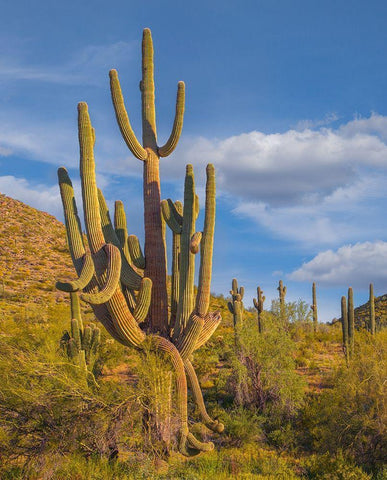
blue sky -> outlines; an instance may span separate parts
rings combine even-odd
[[[316,280],[321,321],[339,315],[340,296],[353,285],[357,305],[367,300],[368,283],[374,281],[376,295],[387,293],[386,195],[387,163],[387,67],[385,63],[387,42],[387,3],[382,1],[323,1],[300,0],[161,2],[96,1],[32,2],[23,1],[3,3],[0,27],[0,191],[62,218],[56,175],[57,166],[66,165],[79,188],[76,106],[79,101],[87,101],[97,137],[96,150],[98,180],[111,206],[116,199],[124,200],[131,232],[142,237],[141,163],[129,153],[119,133],[110,99],[108,72],[113,67],[118,69],[130,118],[139,138],[141,131],[139,79],[141,75],[141,29],[151,27],[154,42],[158,133],[160,144],[168,137],[173,119],[176,86],[178,79],[186,82],[186,111],[181,142],[172,156],[161,161],[163,197],[181,198],[185,163],[193,163],[199,187],[204,185],[204,167],[209,161],[216,165],[218,184],[218,205],[214,263],[213,292],[228,294],[233,276],[247,289],[245,305],[249,307],[259,284],[269,300],[276,297],[280,277],[288,287],[288,300],[311,299],[311,283]]]

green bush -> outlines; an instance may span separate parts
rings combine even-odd
[[[313,448],[318,452],[329,452],[334,454],[341,450],[348,456],[354,459],[357,464],[369,469],[376,471],[381,468],[385,459],[385,449],[387,440],[386,429],[386,357],[387,331],[382,331],[373,336],[366,333],[357,332],[357,340],[354,354],[348,368],[343,364],[337,369],[329,380],[330,388],[325,390],[310,403],[305,412],[305,418]]]

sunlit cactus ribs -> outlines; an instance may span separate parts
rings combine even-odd
[[[213,165],[207,165],[204,229],[196,232],[195,225],[199,210],[198,198],[195,192],[193,168],[188,164],[186,172],[183,204],[169,200],[160,201],[159,159],[172,153],[179,139],[183,124],[185,87],[182,81],[178,85],[175,119],[171,134],[165,145],[159,147],[157,143],[154,96],[153,63],[153,48],[150,30],[144,29],[142,45],[142,78],[140,85],[142,100],[142,122],[143,128],[142,145],[136,138],[129,122],[116,70],[110,71],[111,93],[117,119],[122,135],[133,155],[143,162],[143,178],[145,243],[143,255],[138,238],[128,234],[124,209],[121,202],[116,202],[113,224],[101,191],[96,187],[94,154],[95,133],[92,127],[86,103],[78,104],[78,119],[80,154],[80,165],[84,218],[88,246],[84,244],[72,185],[66,170],[62,167],[57,171],[65,216],[68,243],[78,279],[72,282],[58,282],[57,287],[68,292],[80,291],[80,299],[90,304],[96,317],[116,340],[124,345],[144,351],[160,352],[167,357],[175,375],[179,432],[179,450],[185,455],[213,449],[213,444],[198,441],[188,430],[187,398],[187,377],[190,383],[194,399],[206,425],[214,431],[221,432],[224,426],[207,414],[197,377],[191,362],[193,352],[207,342],[222,320],[219,312],[209,312],[215,213],[215,177]],[[168,296],[167,279],[165,235],[165,222],[173,232],[172,287]],[[194,292],[195,254],[200,254],[199,281],[196,296]]]
[[[258,325],[259,333],[263,333],[263,327],[261,315],[263,311],[265,298],[262,291],[260,287],[258,285],[257,290],[257,298],[253,298],[254,307],[256,308],[258,316]]]
[[[229,311],[233,316],[233,321],[234,327],[238,326],[239,328],[243,322],[243,315],[244,307],[242,302],[244,295],[244,286],[238,288],[238,284],[237,279],[234,278],[232,281],[232,288],[230,291],[231,296],[231,300],[228,304]]]

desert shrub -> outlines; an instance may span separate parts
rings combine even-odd
[[[116,455],[120,445],[124,445],[127,450],[142,442],[140,409],[134,389],[128,384],[116,382],[100,382],[100,389],[91,389],[87,384],[84,373],[76,366],[68,362],[59,345],[61,327],[54,322],[47,324],[13,324],[7,321],[0,337],[0,469],[21,463],[24,476],[26,469],[32,468],[44,470],[44,465],[51,464],[54,458],[74,454],[86,456],[97,455],[111,458]]]
[[[343,364],[337,368],[328,381],[331,387],[325,390],[310,403],[305,412],[305,419],[309,431],[312,447],[319,453],[329,452],[334,454],[341,450],[348,456],[354,459],[358,465],[376,471],[381,468],[384,460],[387,442],[386,427],[386,356],[387,332],[383,331],[373,336],[363,333],[357,332],[355,351],[348,368]]]
[[[304,462],[305,466],[305,473],[307,477],[312,480],[371,480],[372,477],[359,467],[354,465],[353,461],[346,459],[340,450],[335,456],[328,453],[323,455],[313,455]]]
[[[235,404],[259,412],[265,419],[263,424],[268,440],[282,447],[293,442],[293,437],[289,423],[294,419],[303,403],[305,386],[304,381],[295,371],[295,362],[293,356],[295,346],[288,334],[276,320],[267,316],[265,320],[265,328],[263,333],[259,334],[256,322],[246,320],[237,333],[237,342],[232,362],[231,374],[228,379],[228,388],[232,393]]]

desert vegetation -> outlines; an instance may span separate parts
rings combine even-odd
[[[210,295],[215,215],[215,173],[213,165],[207,165],[203,230],[195,229],[199,210],[192,165],[186,167],[183,202],[160,199],[159,161],[174,151],[182,130],[184,110],[184,83],[178,83],[175,121],[167,144],[158,147],[155,118],[152,38],[148,28],[143,34],[141,80],[143,141],[139,143],[131,127],[116,70],[110,72],[112,98],[120,131],[132,154],[143,162],[145,239],[144,255],[137,236],[128,234],[124,205],[117,200],[112,222],[103,194],[96,186],[94,153],[95,133],[86,103],[78,104],[81,184],[86,235],[82,231],[72,184],[66,169],[61,166],[58,176],[65,217],[66,228],[49,216],[2,196],[1,209],[10,213],[11,222],[3,222],[1,233],[4,244],[1,266],[0,379],[0,477],[6,479],[232,479],[386,479],[386,357],[385,308],[379,308],[384,299],[375,299],[372,285],[365,316],[355,308],[352,287],[341,301],[342,314],[339,322],[319,323],[316,284],[312,285],[312,301],[286,302],[287,287],[280,280],[277,300],[265,309],[265,296],[259,286],[252,305],[245,305],[244,289],[234,277],[229,295]],[[166,226],[172,231],[172,272],[167,274]],[[195,286],[195,255],[200,256],[198,282]],[[45,256],[38,242],[45,243]],[[69,265],[71,256],[76,278]]]

